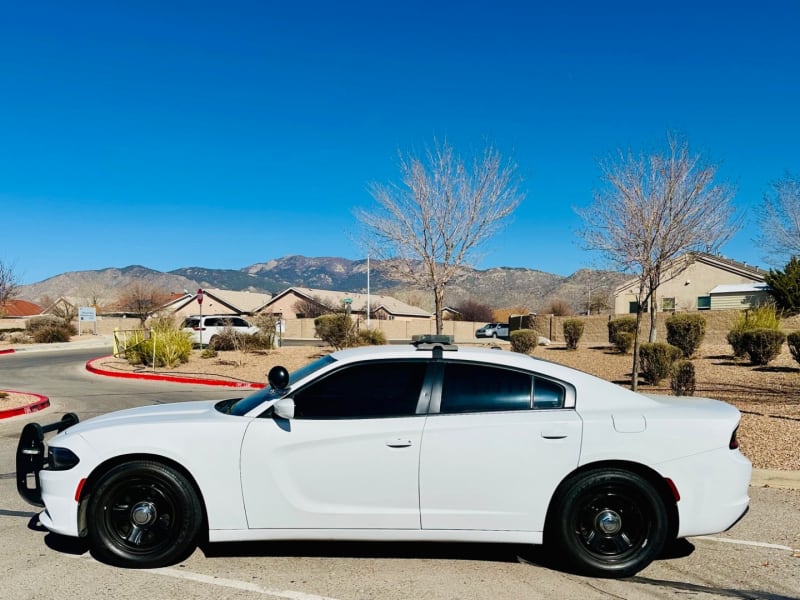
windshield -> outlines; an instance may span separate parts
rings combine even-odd
[[[276,390],[269,386],[250,395],[238,401],[230,407],[230,415],[243,416],[255,408],[261,403],[279,398],[286,394],[290,390],[292,385],[324,367],[336,361],[331,355],[326,355],[304,366],[290,374],[289,383],[286,389]]]

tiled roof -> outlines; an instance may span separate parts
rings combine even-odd
[[[331,305],[340,305],[345,298],[351,298],[353,311],[365,311],[368,299],[372,311],[382,308],[388,313],[393,315],[410,316],[430,318],[431,314],[423,309],[404,303],[390,296],[326,290],[296,287],[292,287],[279,294],[265,305],[267,306],[281,297],[291,292],[309,299],[319,298],[323,303]]]
[[[18,299],[16,300],[12,300],[1,306],[0,307],[0,313],[12,318],[18,318],[35,316],[42,313],[42,308],[34,303]]]

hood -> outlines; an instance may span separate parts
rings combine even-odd
[[[112,412],[83,421],[64,431],[59,435],[82,434],[86,432],[111,426],[134,424],[140,424],[174,422],[185,422],[206,419],[220,414],[214,407],[220,400],[210,400],[145,406]]]

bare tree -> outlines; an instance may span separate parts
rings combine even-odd
[[[477,300],[469,299],[459,304],[456,308],[459,315],[453,320],[475,322],[492,322],[493,318],[493,311],[492,307]]]
[[[580,233],[588,249],[599,251],[608,261],[622,270],[634,273],[638,279],[638,296],[637,327],[634,341],[633,390],[638,387],[639,347],[639,325],[641,321],[641,307],[649,305],[651,319],[650,342],[656,339],[657,300],[656,293],[661,284],[679,275],[691,263],[691,253],[696,251],[715,252],[736,230],[731,202],[735,192],[728,185],[714,183],[717,166],[703,162],[701,155],[691,153],[687,143],[668,133],[666,150],[659,154],[645,155],[620,152],[615,158],[600,165],[606,187],[597,193],[591,206],[577,211],[583,220],[584,228]],[[685,255],[687,260],[676,260]]]
[[[156,310],[165,304],[170,298],[170,294],[153,286],[139,282],[135,282],[125,287],[120,294],[117,304],[120,309],[136,316],[141,321],[142,328],[150,315]]]
[[[325,302],[318,294],[310,298],[304,297],[299,299],[291,306],[297,315],[302,315],[302,318],[315,318],[325,314],[337,313],[344,311],[340,307],[332,306]]]
[[[758,221],[760,229],[760,235],[757,240],[758,245],[766,251],[765,259],[772,264],[781,265],[787,260],[795,256],[800,256],[800,179],[787,172],[783,178],[772,183],[770,192],[764,195],[763,209],[759,214]]]
[[[426,151],[424,157],[400,155],[401,184],[372,185],[370,191],[379,206],[373,211],[357,210],[355,214],[366,230],[366,244],[371,255],[384,260],[383,266],[390,277],[433,291],[437,333],[441,333],[445,288],[462,266],[469,264],[479,246],[500,228],[524,197],[518,190],[515,165],[505,162],[494,148],[488,147],[468,164],[446,142]]]
[[[19,285],[19,281],[13,265],[0,260],[0,312],[4,311],[4,306],[14,298],[17,294]]]

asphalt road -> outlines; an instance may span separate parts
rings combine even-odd
[[[652,598],[720,598],[780,600],[800,598],[800,560],[792,549],[800,550],[800,490],[751,487],[752,505],[749,515],[728,533],[710,538],[692,538],[671,548],[669,553],[635,577],[621,581],[579,577],[557,570],[544,549],[510,545],[460,544],[290,543],[217,544],[198,550],[183,563],[164,569],[141,571],[117,569],[94,561],[82,541],[49,534],[38,525],[35,509],[17,497],[14,476],[14,453],[20,429],[28,421],[50,422],[66,411],[76,412],[83,418],[121,408],[159,402],[234,396],[237,391],[179,384],[111,379],[88,374],[83,367],[85,361],[104,352],[95,350],[0,355],[0,388],[41,393],[51,398],[52,408],[37,414],[0,421],[0,598],[27,599],[164,598],[232,599],[271,598],[297,600],[425,599]]]

